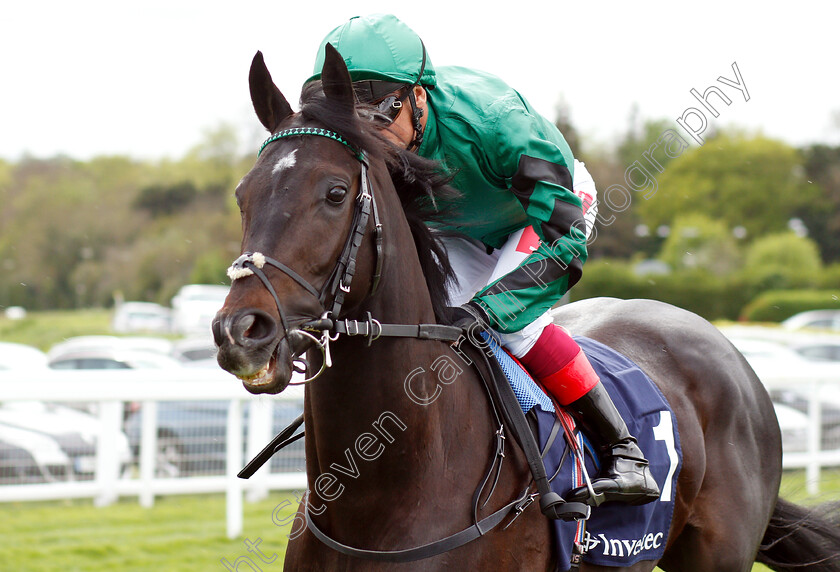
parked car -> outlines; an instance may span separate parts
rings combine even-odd
[[[7,319],[12,320],[22,320],[27,316],[27,312],[25,308],[20,306],[10,306],[5,309],[4,314]]]
[[[729,339],[747,360],[760,378],[765,374],[787,374],[793,379],[836,379],[840,385],[840,364],[821,363],[810,361],[782,343],[761,339],[739,338],[734,336]],[[822,449],[840,449],[840,389],[830,386],[820,387]],[[789,387],[768,387],[768,391],[775,404],[787,406],[807,415],[811,388],[809,384],[798,383]]]
[[[84,350],[69,350],[65,352],[52,352],[48,364],[51,369],[92,369],[96,370],[107,369],[169,369],[182,367],[180,362],[170,356],[148,351],[140,351],[117,349]]]
[[[159,402],[157,407],[158,445],[156,472],[158,476],[177,477],[198,474],[221,474],[225,469],[228,401],[181,401]],[[272,458],[271,467],[275,470],[281,469],[285,472],[305,470],[303,439],[286,448]],[[272,429],[276,435],[303,412],[302,396],[300,401],[278,401],[273,404],[273,416]],[[134,412],[126,421],[125,428],[135,458],[139,458],[140,437],[143,411]],[[248,417],[252,406],[261,406],[257,403],[245,403],[243,409],[244,433],[247,440]]]
[[[780,342],[763,339],[732,337],[728,338],[738,350],[752,366],[762,366],[769,363],[797,363],[803,360],[804,358]]]
[[[9,484],[51,481],[67,478],[72,474],[72,461],[55,438],[42,432],[0,422],[0,484]],[[45,353],[34,347],[22,344],[7,342],[0,342],[0,372],[31,372],[47,369],[47,357]],[[0,418],[2,418],[2,404],[0,404]]]
[[[0,423],[0,484],[18,484],[34,482],[46,482],[64,479],[72,473],[72,462],[55,439],[42,433]]]
[[[96,444],[102,429],[99,418],[65,406],[37,401],[4,402],[0,407],[0,424],[6,428],[15,428],[48,437],[56,442],[69,461],[70,470],[67,474],[68,478],[91,479],[95,470],[96,462]],[[123,467],[132,460],[127,437],[122,431],[117,436],[118,459]]]
[[[191,474],[219,473],[224,470],[226,456],[225,449],[228,403],[224,401],[166,401],[158,403],[158,437],[156,463],[158,476],[181,476]],[[186,363],[219,368],[214,359],[182,362],[169,355],[120,349],[124,338],[100,337],[72,340],[61,347],[55,346],[49,353],[50,367],[58,369],[124,369],[181,368]],[[140,436],[142,413],[138,403],[126,404],[124,429],[128,437],[134,463],[139,459]],[[277,433],[302,413],[302,394],[299,402],[278,401],[274,406],[274,429]],[[273,462],[275,467],[282,466],[287,470],[304,470],[302,441],[293,445]],[[203,353],[212,342],[209,338],[202,338],[206,341],[195,344]],[[247,403],[243,413],[247,421],[249,408]]]
[[[52,346],[47,353],[48,362],[61,356],[76,352],[89,351],[93,352],[106,351],[135,351],[148,352],[168,356],[172,350],[172,341],[165,338],[148,336],[128,336],[124,337],[101,335],[90,335],[69,338]]]
[[[119,369],[164,370],[178,369],[182,367],[181,362],[168,355],[151,351],[140,351],[123,348],[123,338],[112,338],[116,341],[112,343],[104,336],[71,340],[62,347],[57,346],[50,350],[48,364],[51,369],[62,370],[115,370]],[[93,414],[97,413],[97,404],[93,402],[74,402],[67,405]],[[140,407],[138,402],[126,402],[124,408],[124,418]],[[131,347],[131,340],[126,338],[130,344],[126,347]],[[171,347],[171,343],[165,340],[169,344],[165,347]]]
[[[788,330],[815,329],[822,329],[840,332],[840,310],[813,310],[799,313],[781,322],[781,326]]]
[[[759,376],[763,373],[789,373],[791,377],[802,378],[803,376],[822,379],[836,380],[840,385],[840,363],[822,362],[808,359],[784,343],[765,339],[740,338],[732,335],[729,339],[747,360]],[[790,342],[793,346],[796,342]]]
[[[172,299],[173,317],[173,331],[184,334],[209,334],[212,320],[222,306],[229,291],[229,286],[196,284],[184,285]]]
[[[836,340],[822,339],[815,339],[808,341],[794,341],[789,346],[800,355],[810,360],[821,361],[840,362],[840,337]]]
[[[172,355],[181,362],[188,365],[197,362],[202,362],[206,360],[211,360],[215,363],[216,355],[218,349],[208,331],[206,336],[194,336],[175,341],[173,344]]]
[[[825,389],[820,395],[821,437],[820,442],[822,450],[833,450],[840,449],[840,393],[827,391]],[[793,390],[775,390],[770,392],[775,404],[789,407],[807,416],[809,409],[809,403],[808,396],[801,392]]]
[[[23,370],[42,369],[47,367],[47,355],[42,351],[37,348],[23,344],[7,342],[0,342],[0,371],[5,370]]]
[[[150,332],[159,333],[167,333],[171,331],[172,326],[171,309],[154,303],[146,302],[123,302],[117,306],[112,322],[112,329],[118,333]]]
[[[773,402],[774,408],[781,431],[782,437],[782,448],[785,453],[806,451],[807,447],[808,430],[809,424],[807,415],[800,411],[790,406],[777,402]]]

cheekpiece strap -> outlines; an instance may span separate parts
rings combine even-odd
[[[326,129],[314,127],[307,127],[303,128],[291,128],[280,131],[270,136],[262,145],[258,153],[258,158],[266,146],[279,139],[287,137],[312,135],[325,137],[336,141],[346,146],[360,162],[366,162],[364,153],[356,148],[337,133]]]

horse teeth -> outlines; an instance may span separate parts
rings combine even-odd
[[[237,376],[241,381],[254,383],[253,382],[261,379],[267,377],[269,369],[269,364],[266,364],[264,367],[254,374],[250,375],[241,375]]]

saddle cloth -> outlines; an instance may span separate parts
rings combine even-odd
[[[588,549],[584,561],[599,565],[618,567],[660,558],[663,554],[673,513],[675,486],[682,460],[682,455],[675,417],[666,399],[645,373],[628,358],[595,340],[583,337],[575,337],[613,400],[616,406],[650,462],[651,471],[662,493],[658,501],[640,506],[609,503],[593,509],[584,531],[581,523],[552,520],[558,557],[558,571],[569,570],[573,542],[578,541]],[[524,413],[534,410],[538,423],[537,441],[541,451],[547,443],[556,415],[552,402],[521,366],[496,343],[490,343],[495,355],[512,386]],[[560,436],[543,459],[549,476],[557,473],[551,483],[552,489],[565,498],[570,490],[584,483],[578,464],[568,456],[566,441]],[[593,478],[597,471],[596,460],[590,449],[585,457],[588,472]],[[577,433],[578,444],[588,445],[587,440]]]

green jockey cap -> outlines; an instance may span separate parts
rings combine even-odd
[[[325,57],[325,44],[330,43],[343,57],[353,81],[374,80],[407,84],[417,84],[432,88],[435,84],[435,70],[427,55],[421,39],[414,31],[393,15],[376,14],[362,17],[357,16],[331,31],[324,39],[320,45],[314,66],[314,74],[306,82],[320,79]]]

